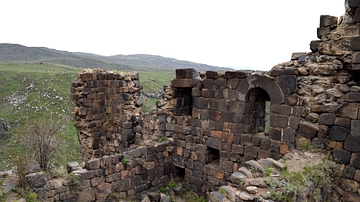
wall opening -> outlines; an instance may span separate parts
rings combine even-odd
[[[210,165],[214,167],[218,167],[219,166],[220,154],[219,150],[214,148],[208,147],[207,147],[206,151],[206,155],[205,157],[206,159],[205,163]]]
[[[173,172],[172,179],[175,182],[183,182],[185,178],[185,168],[180,168],[182,167],[173,166],[175,167],[175,171]]]
[[[174,90],[174,96],[176,101],[174,110],[174,114],[177,116],[191,116],[192,114],[193,102],[192,93],[192,89],[191,87],[188,87],[184,88],[178,88]]]
[[[269,130],[270,120],[270,104],[271,106],[270,97],[269,95],[264,89],[257,87],[249,90],[246,95],[246,99],[245,115],[246,119],[245,121],[247,132],[251,133],[266,132],[266,130]]]

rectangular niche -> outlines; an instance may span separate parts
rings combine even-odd
[[[213,167],[219,167],[220,153],[221,152],[217,149],[211,147],[207,147],[206,152],[206,157],[205,155],[206,160],[206,164],[207,164]]]

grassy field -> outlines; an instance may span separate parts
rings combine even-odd
[[[65,143],[57,159],[58,164],[63,165],[67,162],[72,161],[81,161],[77,132],[72,121],[73,102],[70,98],[70,89],[72,81],[76,80],[77,76],[81,69],[72,67],[51,64],[29,63],[0,63],[0,119],[10,123],[14,126],[20,127],[25,126],[28,121],[41,117],[51,115],[55,118],[59,116],[65,116],[69,118],[60,140]],[[140,81],[144,91],[157,91],[162,90],[164,85],[168,84],[175,74],[171,72],[162,72],[140,71]],[[11,157],[5,152],[6,148],[10,146],[9,140],[0,140],[0,170],[9,168],[8,159]],[[146,100],[143,109],[147,110],[154,106],[157,99],[150,98]],[[13,98],[19,99],[24,98],[24,101],[20,103],[15,103]],[[10,129],[15,132],[15,127]]]

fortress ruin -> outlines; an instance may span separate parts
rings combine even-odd
[[[317,30],[318,40],[310,42],[310,53],[293,53],[290,61],[276,65],[268,72],[251,71],[199,72],[191,68],[176,70],[176,76],[168,86],[164,87],[163,99],[156,103],[156,109],[148,114],[141,114],[140,86],[139,73],[131,72],[126,74],[94,71],[81,73],[71,87],[72,99],[76,102],[74,123],[78,131],[82,156],[86,166],[82,169],[72,171],[82,179],[82,189],[77,196],[69,194],[65,185],[54,184],[46,195],[47,199],[63,201],[79,198],[85,201],[102,201],[113,192],[121,193],[125,196],[134,196],[145,191],[157,190],[174,175],[182,179],[186,188],[204,196],[208,192],[228,183],[230,175],[247,161],[270,157],[274,159],[279,159],[291,150],[312,144],[327,152],[332,159],[344,167],[342,176],[349,183],[357,185],[358,189],[341,191],[345,200],[360,200],[360,196],[358,192],[360,180],[360,70],[360,1],[345,0],[346,13],[339,18],[325,15],[320,16],[320,26]],[[127,159],[127,165],[121,164],[123,159]]]

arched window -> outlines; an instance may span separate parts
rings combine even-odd
[[[270,123],[270,117],[269,113],[270,105],[270,97],[268,93],[263,89],[259,87],[256,87],[249,90],[246,95],[245,101],[246,101],[244,117],[246,118],[245,124],[246,124],[247,131],[245,132],[253,133],[264,132],[268,132],[269,127]]]

